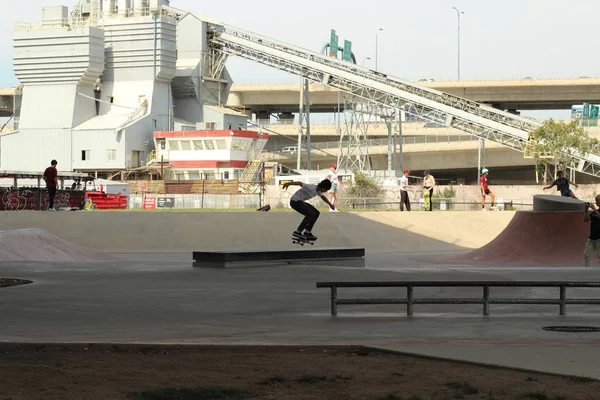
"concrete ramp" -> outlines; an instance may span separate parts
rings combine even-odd
[[[571,265],[584,266],[583,256],[587,238],[589,234],[589,224],[583,221],[584,216],[583,211],[566,211],[562,212],[552,211],[519,211],[500,234],[489,243],[478,249],[461,256],[450,258],[454,262],[477,263],[537,265]]]
[[[104,253],[82,247],[68,242],[41,229],[31,228],[29,229],[23,229],[4,231],[0,231],[0,261],[44,261],[55,262],[70,261],[96,261],[115,260],[115,257]]]

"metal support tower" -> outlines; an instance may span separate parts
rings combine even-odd
[[[344,100],[344,126],[341,133],[339,143],[339,150],[337,162],[338,170],[343,170],[346,172],[356,170],[369,172],[371,168],[368,152],[368,127],[377,111],[375,103],[368,103],[357,97],[346,97]]]
[[[298,132],[297,170],[300,170],[302,165],[302,148],[305,147],[306,155],[306,169],[311,170],[311,154],[310,131],[310,109],[309,86],[309,80],[302,78],[302,88],[300,92],[299,117]]]

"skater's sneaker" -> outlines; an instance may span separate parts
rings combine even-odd
[[[300,232],[298,231],[294,231],[292,235],[294,237],[292,238],[300,239],[304,239],[304,235]]]
[[[310,232],[305,231],[303,234],[303,236],[306,240],[313,241],[317,240],[317,237],[315,236]]]

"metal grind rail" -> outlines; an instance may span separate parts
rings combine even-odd
[[[566,315],[566,305],[600,305],[600,297],[594,298],[573,298],[567,299],[567,288],[600,288],[600,282],[539,281],[391,281],[387,282],[379,281],[356,281],[352,282],[316,282],[316,288],[330,288],[331,315],[336,316],[338,305],[382,305],[405,304],[407,308],[407,315],[412,316],[414,304],[446,304],[450,305],[467,304],[483,304],[483,315],[490,315],[490,304],[559,305],[559,315]],[[520,298],[512,297],[494,298],[489,295],[492,287],[514,288],[518,287],[541,288],[559,288],[559,298]],[[395,288],[397,287],[406,288],[406,298],[338,298],[338,288]],[[414,289],[424,287],[432,288],[449,287],[482,287],[482,297],[463,298],[459,297],[423,297],[415,298]]]

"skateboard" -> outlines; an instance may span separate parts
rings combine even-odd
[[[427,188],[424,192],[424,210],[429,211],[431,203],[431,198],[430,193],[428,189]]]
[[[302,246],[304,246],[304,244],[309,243],[310,245],[314,245],[314,241],[313,241],[306,239],[302,239],[294,237],[292,237],[292,243],[295,244],[299,244]]]
[[[272,207],[268,204],[256,210],[259,211],[268,212],[271,208]]]

